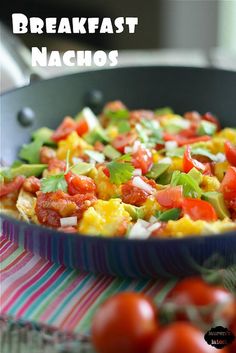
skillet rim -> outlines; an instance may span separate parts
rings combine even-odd
[[[20,90],[25,90],[33,88],[35,85],[39,85],[46,84],[46,82],[59,80],[64,78],[68,78],[86,74],[93,74],[93,72],[101,72],[101,73],[112,70],[118,71],[122,71],[123,69],[127,69],[131,71],[139,69],[143,70],[148,69],[154,69],[175,70],[198,71],[219,72],[228,74],[232,74],[236,77],[236,70],[231,70],[213,67],[183,66],[185,65],[143,65],[131,66],[127,66],[111,67],[100,69],[86,70],[81,72],[77,72],[64,75],[60,75],[52,78],[40,79],[29,84],[6,91],[0,94],[0,99],[11,94]],[[223,237],[231,238],[232,236],[236,236],[236,230],[234,231],[228,231],[221,233],[214,233],[202,235],[189,235],[182,237],[175,238],[170,237],[162,238],[133,239],[129,239],[122,237],[112,237],[89,235],[84,235],[80,233],[76,233],[76,236],[82,239],[82,238],[99,241],[108,242],[114,241],[119,242],[140,243],[148,242],[151,243],[155,243],[167,241],[168,242],[172,241],[172,243],[177,242],[193,242],[202,241],[210,239],[215,240],[222,240]],[[3,213],[0,213],[0,219],[15,223],[20,226],[24,225],[34,228],[39,231],[41,230],[45,230],[52,234],[60,234],[73,235],[73,233],[68,233],[59,231],[55,229],[32,223],[28,223],[24,221],[18,220],[14,217],[8,216]]]

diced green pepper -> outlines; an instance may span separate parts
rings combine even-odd
[[[69,169],[74,173],[80,175],[85,175],[89,173],[94,167],[92,164],[83,162],[80,162],[76,164],[72,167]]]
[[[179,217],[181,213],[181,209],[179,208],[172,208],[172,209],[165,211],[157,211],[155,215],[157,217],[157,221],[161,221],[166,222],[170,220],[178,220]]]
[[[199,127],[197,131],[198,135],[202,136],[203,135],[210,135],[210,136],[214,134],[215,133],[217,128],[216,125],[216,124],[203,120],[202,120]]]
[[[157,180],[156,179],[161,175],[167,171],[170,165],[166,163],[166,164],[159,162],[161,163],[154,163],[151,169],[146,176],[149,178]]]

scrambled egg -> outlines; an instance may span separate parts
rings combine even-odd
[[[83,154],[85,150],[93,150],[93,146],[87,143],[85,140],[78,136],[77,132],[74,131],[64,140],[59,141],[58,146],[57,155],[58,159],[63,160],[65,160],[67,155],[67,151],[70,150],[70,162],[72,162],[73,157],[79,157]]]
[[[195,235],[212,234],[220,233],[236,229],[235,223],[230,221],[226,219],[222,221],[219,220],[211,223],[201,220],[193,221],[189,216],[185,215],[184,217],[176,221],[171,221],[173,220],[168,221],[167,225],[163,232],[163,235],[175,237],[179,237]]]
[[[81,233],[90,235],[93,234],[95,235],[114,236],[114,234],[119,235],[123,235],[126,231],[128,227],[131,223],[131,218],[129,214],[125,209],[120,199],[110,199],[109,201],[105,201],[99,200],[91,207],[87,209],[84,213],[79,225],[78,229]]]
[[[144,218],[147,220],[158,211],[162,209],[161,207],[155,198],[156,197],[150,196],[150,198],[149,196],[145,202],[142,207],[144,212]]]
[[[94,181],[97,187],[97,192],[98,198],[104,200],[108,200],[113,197],[120,197],[121,195],[121,187],[116,185],[116,184],[111,183],[109,179],[103,172],[102,167],[97,168],[99,169],[94,168],[89,174],[89,175]]]
[[[172,157],[172,162],[170,166],[170,170],[173,171],[177,170],[182,171],[183,171],[183,159],[180,157]]]

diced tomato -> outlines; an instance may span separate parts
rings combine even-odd
[[[136,186],[134,186],[132,180],[131,180],[122,185],[121,191],[122,193],[122,200],[123,202],[137,206],[141,206],[147,199],[150,195],[148,192]],[[142,175],[142,180],[149,185],[154,188],[156,188],[156,184],[154,180],[150,180]]]
[[[198,170],[204,172],[206,169],[205,165],[202,163],[191,157],[191,150],[189,145],[187,145],[184,153],[183,162],[183,171],[186,173],[188,173],[191,169],[195,167]]]
[[[147,110],[134,110],[136,111],[131,111],[129,117],[130,122],[135,123],[141,122],[144,119],[149,120],[153,120],[155,116],[153,111]]]
[[[51,159],[56,158],[56,152],[55,150],[51,148],[46,146],[42,146],[40,150],[40,162],[43,164],[48,164]]]
[[[217,219],[217,215],[215,210],[213,206],[208,202],[203,200],[191,198],[186,198],[183,200],[182,207],[183,213],[188,216],[195,221],[197,220],[212,221],[216,221]]]
[[[94,148],[96,151],[103,152],[104,148],[105,147],[103,143],[99,141],[96,141],[94,145]]]
[[[140,169],[141,169],[143,174],[146,174],[151,168],[153,164],[153,157],[151,151],[147,149],[144,147],[140,146],[137,151],[132,154],[132,163],[135,168]]]
[[[217,127],[217,131],[221,130],[221,126],[219,121],[214,115],[209,112],[206,113],[202,115],[202,120],[205,120],[215,124]]]
[[[103,112],[109,111],[113,111],[113,112],[121,110],[123,110],[127,109],[126,107],[121,101],[117,100],[115,101],[108,102],[105,106],[104,105]]]
[[[232,200],[236,199],[236,167],[234,167],[230,166],[227,170],[227,171],[221,183],[220,191],[223,193],[225,199],[228,200]]]
[[[24,176],[16,176],[13,180],[7,183],[1,184],[0,187],[0,197],[7,195],[11,193],[19,190],[24,182],[25,178]]]
[[[89,128],[89,127],[85,119],[82,119],[78,121],[76,127],[76,132],[77,132],[79,136],[81,136],[88,132]]]
[[[130,146],[133,144],[137,137],[136,134],[135,134],[128,132],[127,133],[121,134],[116,137],[112,142],[112,146],[118,150],[119,152],[124,153],[124,150],[126,146]]]
[[[60,218],[65,217],[76,216],[79,220],[82,216],[84,211],[93,204],[96,200],[94,193],[78,194],[72,196],[60,190],[55,192],[45,193],[40,192],[37,194],[37,198],[35,210],[38,219],[41,224],[53,227],[60,228]]]
[[[184,118],[192,122],[199,123],[200,123],[201,119],[201,116],[199,112],[195,111],[189,111],[191,112],[187,112],[184,114]]]
[[[178,135],[180,134],[174,135],[173,135],[169,133],[164,132],[163,135],[164,140],[167,141],[176,141],[180,147],[188,144],[192,144],[197,142],[201,142],[208,141],[212,138],[209,136],[205,135],[197,137],[188,138]]]
[[[197,132],[198,124],[194,122],[191,122],[190,127],[179,132],[178,135],[184,138],[189,139],[196,138]],[[180,143],[182,143],[181,141]]]
[[[71,195],[82,194],[91,193],[95,193],[96,189],[96,185],[93,180],[89,177],[80,175],[76,175],[71,172],[68,172],[65,176],[66,181],[68,185],[68,193]]]
[[[61,140],[66,139],[68,135],[72,132],[76,130],[77,126],[77,124],[75,120],[70,117],[65,117],[61,124],[59,126],[54,132],[51,137],[53,141],[57,142]]]
[[[172,187],[169,187],[163,190],[157,192],[156,197],[156,198],[158,202],[162,207],[171,208],[177,208],[181,207],[183,199],[183,190],[182,186],[176,186]]]
[[[60,160],[56,158],[53,158],[48,161],[48,170],[50,171],[54,170],[52,171],[59,171],[57,172],[65,171],[66,167],[66,165],[65,161]]]
[[[108,168],[106,167],[103,168],[103,172],[109,179],[110,175],[110,172]]]
[[[225,148],[225,154],[228,161],[231,165],[236,166],[236,146],[231,143],[232,142],[226,141],[224,146]]]
[[[35,193],[40,190],[40,181],[37,177],[33,176],[28,177],[24,182],[23,185],[24,190],[31,193]]]

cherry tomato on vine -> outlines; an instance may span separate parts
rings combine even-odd
[[[174,322],[161,330],[154,343],[149,353],[214,353],[219,352],[219,350],[213,347],[207,343],[204,339],[204,333],[198,329],[198,328],[187,322]],[[220,350],[221,353],[228,353],[227,347]]]
[[[227,290],[223,287],[209,284],[200,277],[189,277],[191,278],[186,278],[177,283],[175,287],[171,291],[166,298],[166,302],[170,302],[176,304],[177,311],[176,315],[177,319],[187,320],[188,318],[186,308],[187,310],[187,306],[194,305],[196,309],[200,309],[209,306],[221,306],[222,310],[219,315],[227,322],[230,324],[236,316],[236,312],[235,301],[234,296]],[[215,312],[214,307],[208,314],[200,313],[205,322],[213,322],[213,317]]]
[[[143,294],[128,292],[123,292],[108,299],[96,312],[92,324],[92,341],[98,353],[148,353],[157,334],[159,328],[156,320],[157,314],[153,304],[148,297]]]

